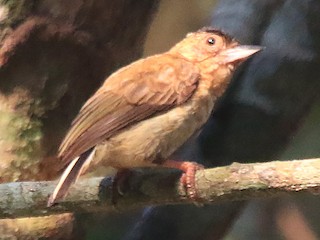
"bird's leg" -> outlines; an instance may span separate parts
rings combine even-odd
[[[196,201],[197,201],[198,198],[195,185],[195,177],[196,171],[204,168],[203,166],[197,163],[193,162],[183,161],[167,160],[163,163],[162,167],[174,168],[179,169],[184,172],[180,179],[180,180],[182,184],[186,189],[187,194],[190,199]]]
[[[113,178],[112,183],[112,190],[111,201],[113,205],[116,205],[117,199],[120,196],[118,195],[123,196],[124,194],[121,188],[125,186],[126,182],[131,174],[131,171],[128,169],[119,169],[116,174]]]

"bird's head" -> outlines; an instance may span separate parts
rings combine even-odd
[[[205,27],[196,32],[190,33],[181,41],[174,46],[169,52],[177,54],[194,63],[199,63],[208,60],[210,60],[221,65],[225,65],[231,68],[240,63],[246,59],[250,56],[262,49],[262,47],[258,46],[244,45],[240,45],[237,41],[221,31],[209,27]]]

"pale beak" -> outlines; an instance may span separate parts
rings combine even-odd
[[[252,55],[264,49],[265,47],[250,45],[240,45],[226,50],[223,52],[222,53],[223,56],[225,56],[224,62],[227,63],[232,63],[241,62],[243,61]]]

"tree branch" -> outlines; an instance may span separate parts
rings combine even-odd
[[[243,164],[235,163],[229,166],[198,171],[196,177],[196,184],[199,197],[199,203],[209,204],[227,201],[248,200],[254,198],[274,197],[284,193],[307,191],[314,193],[319,192],[320,182],[320,159],[308,159],[306,160],[284,161],[277,161],[265,163]],[[46,202],[57,182],[23,182],[0,184],[0,218],[28,216],[36,216],[71,211],[85,212],[102,211],[114,211],[115,206],[111,204],[112,187],[111,178],[90,178],[79,180],[70,190],[69,194],[63,202],[51,208],[46,208]],[[147,170],[135,170],[120,187],[124,195],[113,196],[116,203],[116,210],[126,210],[153,205],[192,203],[186,196],[186,192],[179,181],[180,173],[172,170],[162,169],[149,169]]]

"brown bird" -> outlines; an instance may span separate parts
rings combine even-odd
[[[111,75],[94,95],[86,102],[73,122],[71,127],[60,147],[58,156],[67,167],[48,202],[49,207],[65,196],[70,186],[79,176],[98,166],[111,167],[121,170],[139,167],[158,167],[177,168],[184,172],[181,180],[186,188],[190,198],[194,199],[196,195],[195,188],[195,171],[201,167],[197,163],[170,160],[170,155],[200,129],[208,119],[216,101],[226,89],[233,71],[240,63],[253,54],[261,50],[260,46],[242,46],[235,40],[218,30],[210,28],[204,28],[190,34],[167,52],[139,60],[119,70]]]

